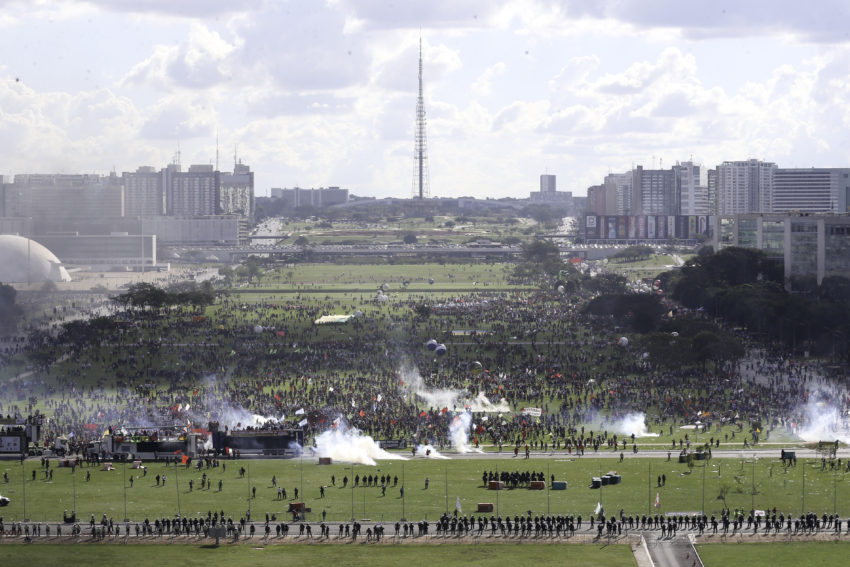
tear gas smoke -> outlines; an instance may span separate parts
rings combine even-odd
[[[416,448],[416,455],[422,457],[434,459],[449,459],[449,457],[443,455],[435,448],[429,444],[427,445],[418,445]]]
[[[646,415],[642,412],[630,413],[614,421],[607,429],[622,435],[630,435],[634,434],[635,437],[657,437],[658,433],[653,433],[648,430],[645,423]]]
[[[364,434],[355,428],[345,429],[341,427],[323,432],[315,439],[316,453],[319,457],[328,457],[336,461],[375,466],[377,464],[375,459],[400,460],[407,460],[402,456],[390,453],[381,448],[373,438]]]
[[[468,435],[473,415],[469,412],[464,412],[454,417],[449,427],[450,437],[454,446],[458,453],[471,453],[469,452],[483,453],[482,449],[471,447],[469,443]]]

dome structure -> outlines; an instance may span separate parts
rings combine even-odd
[[[0,235],[0,282],[7,283],[34,283],[47,281],[60,282],[72,281],[70,276],[57,257],[49,250],[39,243],[24,237],[13,235]]]

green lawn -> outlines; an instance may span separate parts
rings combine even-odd
[[[802,542],[796,541],[784,543],[705,544],[696,546],[705,567],[719,567],[731,565],[745,565],[752,567],[803,566],[807,567],[826,566],[834,566],[844,564],[850,551],[850,542]]]
[[[447,566],[451,565],[480,566],[529,564],[574,567],[602,565],[613,567],[636,565],[628,545],[604,545],[498,544],[476,545],[451,544],[447,545],[371,545],[359,542],[339,545],[233,545],[216,548],[208,546],[188,545],[37,545],[2,545],[4,566],[53,565],[61,559],[63,564],[126,565],[172,565],[210,567],[241,565],[263,566],[328,565],[381,567],[402,565],[409,561],[423,564]]]
[[[617,459],[581,459],[566,456],[548,459],[424,459],[379,461],[376,467],[338,463],[323,467],[310,459],[301,459],[226,461],[226,468],[196,470],[150,462],[146,477],[128,467],[126,485],[121,463],[114,472],[84,467],[77,469],[75,481],[69,468],[54,468],[53,481],[45,480],[38,459],[25,462],[27,516],[33,521],[57,521],[65,510],[74,509],[74,494],[79,518],[107,515],[117,520],[124,517],[124,486],[126,490],[127,515],[134,520],[175,515],[178,511],[191,518],[218,509],[237,520],[251,507],[253,519],[264,519],[266,512],[284,520],[296,487],[309,508],[308,521],[321,521],[324,510],[328,521],[347,521],[352,518],[393,521],[402,517],[433,520],[446,511],[453,512],[459,499],[464,514],[475,513],[479,502],[493,502],[499,514],[581,514],[587,519],[599,500],[610,514],[623,509],[626,514],[637,514],[700,511],[703,499],[701,463],[689,475],[687,465],[663,460],[628,457],[620,464]],[[713,459],[706,470],[704,495],[706,514],[719,514],[724,504],[717,498],[724,486],[729,509],[772,508],[797,515],[804,509],[818,512],[850,514],[850,479],[841,473],[821,472],[819,462],[800,460],[797,467],[784,472],[778,459],[760,459],[754,467],[756,494],[752,495],[753,463],[727,459]],[[535,471],[569,482],[567,491],[533,491],[523,488],[494,492],[482,487],[482,472],[494,470]],[[0,493],[13,500],[1,513],[7,521],[23,519],[24,494],[20,462],[2,461],[0,469],[9,475],[9,484],[0,483]],[[351,487],[354,475],[398,476],[400,486],[389,486],[383,496],[380,487]],[[623,477],[623,483],[598,490],[588,489],[591,477],[615,470]],[[277,490],[272,485],[272,476],[287,492],[287,500],[277,500]],[[203,471],[212,481],[212,489],[200,490]],[[166,486],[156,486],[155,476],[165,474]],[[657,476],[666,475],[666,487],[657,487]],[[399,489],[403,478],[407,491],[403,500]],[[344,475],[349,477],[348,488],[342,489]],[[805,491],[801,486],[804,467],[806,471]],[[238,473],[241,466],[247,468],[244,478]],[[320,486],[326,486],[324,499],[320,497]],[[660,508],[652,506],[658,493]],[[188,485],[190,478],[195,485],[191,492]],[[134,476],[132,489],[128,477]]]

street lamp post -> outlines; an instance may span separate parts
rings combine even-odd
[[[177,504],[178,518],[181,514],[180,502],[179,491],[179,479],[178,468],[179,470],[178,464],[176,459],[175,462],[175,487]],[[126,487],[125,489],[125,518],[126,516]]]
[[[353,522],[355,521],[354,508],[354,479],[356,463],[352,463],[351,472],[352,472],[352,476],[350,484],[351,484],[351,521]]]
[[[805,461],[804,459],[803,473],[802,475],[803,479],[801,488],[802,492],[802,505],[801,514],[805,514],[805,474],[806,470]]]
[[[25,459],[22,453],[21,465],[22,475],[23,499],[23,514],[24,518],[22,519],[26,522],[27,521],[26,502],[26,478],[24,465]]]
[[[401,489],[402,499],[402,514],[401,521],[406,521],[405,506],[405,501],[406,495],[404,491],[405,485],[405,465],[403,460],[402,462],[402,485]]]
[[[122,472],[123,470],[123,489],[124,511],[124,520],[125,522],[129,521],[127,514],[127,508],[126,485],[126,459],[125,457],[123,467]]]
[[[706,472],[707,462],[702,467],[703,471],[702,478],[702,503],[701,510],[703,515],[705,515],[705,476]]]
[[[751,510],[755,511],[754,502],[754,497],[756,492],[755,487],[755,472],[756,456],[754,455],[752,463],[752,479],[751,502]]]

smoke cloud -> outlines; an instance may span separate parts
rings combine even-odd
[[[316,454],[320,457],[327,457],[337,461],[374,466],[377,464],[375,459],[398,460],[407,460],[404,456],[390,453],[380,447],[376,441],[370,436],[365,435],[355,428],[346,429],[342,427],[323,432],[315,439],[316,447]]]

